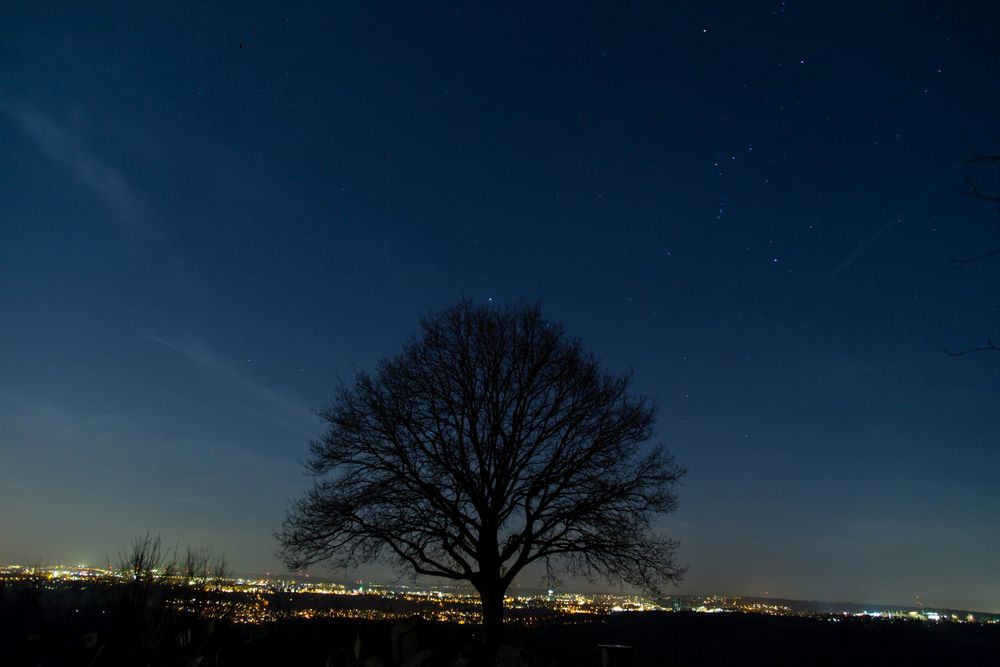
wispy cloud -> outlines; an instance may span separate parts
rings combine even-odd
[[[844,258],[838,266],[829,274],[828,278],[831,279],[846,271],[860,257],[871,247],[875,244],[880,237],[893,226],[902,221],[904,213],[894,217],[889,220],[881,226],[863,242],[859,242],[858,246]]]
[[[81,182],[98,195],[122,223],[132,228],[147,232],[154,231],[147,216],[143,213],[139,198],[126,182],[119,170],[95,154],[80,137],[33,108],[0,97],[0,110],[49,158],[68,167]]]
[[[272,389],[252,379],[234,366],[208,350],[191,344],[184,344],[150,334],[149,340],[175,352],[232,387],[239,393],[252,398],[268,408],[275,420],[295,432],[310,437],[316,434],[318,419],[312,411]]]
[[[301,492],[304,483],[299,463],[278,450],[248,447],[244,439],[233,436],[208,436],[173,416],[109,408],[110,412],[63,402],[52,403],[49,396],[25,395],[0,384],[0,507],[4,508],[0,522],[0,562],[45,560],[102,563],[109,552],[148,530],[168,533],[196,543],[214,543],[230,553],[237,568],[275,567],[269,556],[274,546],[270,535],[288,498]]]
[[[902,224],[907,217],[923,204],[934,191],[939,187],[940,183],[935,179],[934,183],[925,189],[913,199],[898,213],[892,216],[854,249],[835,267],[827,277],[829,281],[850,268],[863,254],[873,247],[882,235],[897,224]],[[946,173],[950,174],[957,170],[962,163],[958,162],[950,169]]]

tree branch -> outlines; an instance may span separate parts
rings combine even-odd
[[[949,356],[958,357],[973,353],[989,351],[995,351],[1000,352],[1000,348],[991,338],[987,338],[987,344],[980,346],[972,347],[959,351],[954,352],[946,349],[945,351]]]
[[[996,248],[980,255],[964,258],[950,258],[953,264],[952,268],[957,269],[967,265],[973,263],[992,258],[1000,255],[1000,248]]]

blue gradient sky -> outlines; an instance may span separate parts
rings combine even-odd
[[[422,313],[465,295],[481,301],[538,300],[614,369],[635,368],[637,386],[660,404],[659,435],[689,468],[680,510],[662,525],[684,542],[679,556],[691,569],[679,590],[909,604],[917,594],[928,604],[1000,611],[996,511],[1000,473],[1000,358],[943,354],[1000,332],[997,262],[952,271],[948,257],[975,254],[996,240],[997,211],[956,195],[965,173],[991,178],[962,162],[971,153],[998,150],[996,3],[771,3],[665,8],[660,3],[381,8],[352,5],[4,3],[0,15],[0,561],[100,561],[145,530],[226,551],[239,571],[278,569],[273,538],[287,502],[308,486],[299,464],[335,381],[397,350]],[[394,576],[375,568],[336,576]]]

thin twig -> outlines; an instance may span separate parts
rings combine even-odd
[[[986,345],[968,348],[957,352],[953,352],[949,350],[945,350],[948,355],[953,357],[957,357],[972,353],[988,351],[995,351],[1000,352],[1000,347],[989,337]]]
[[[950,258],[953,264],[953,268],[957,269],[969,264],[988,259],[1000,255],[1000,248],[996,248],[980,255],[964,258]]]
[[[969,184],[969,188],[959,188],[958,192],[963,196],[996,203],[1000,203],[1000,196],[985,193],[979,190],[975,182],[966,175],[966,180]]]

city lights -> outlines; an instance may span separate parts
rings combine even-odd
[[[369,582],[349,585],[303,577],[239,577],[220,579],[189,579],[169,573],[159,573],[154,580],[171,591],[166,604],[180,612],[245,624],[259,624],[285,619],[341,618],[375,621],[393,621],[417,617],[430,621],[472,624],[481,623],[479,595],[462,589],[390,586]],[[557,592],[550,590],[533,594],[508,595],[503,602],[509,622],[524,625],[583,622],[610,615],[655,612],[733,613],[809,617],[836,622],[849,618],[889,622],[964,623],[999,623],[998,615],[944,610],[876,607],[854,611],[819,611],[776,601],[730,596],[669,596],[656,598],[631,594]],[[54,589],[60,586],[95,584],[115,585],[128,583],[128,578],[112,570],[81,565],[40,567],[9,565],[0,567],[0,582],[32,582],[44,588]]]

